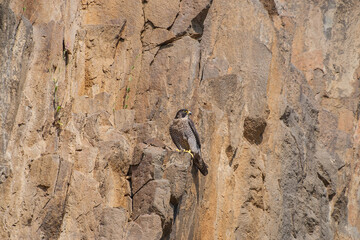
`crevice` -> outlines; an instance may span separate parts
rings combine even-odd
[[[356,114],[356,119],[359,120],[360,116],[360,100],[357,105]]]
[[[194,39],[199,39],[202,37],[204,29],[204,22],[208,14],[209,8],[210,10],[211,3],[210,3],[203,9],[200,12],[196,17],[192,19],[191,24],[192,29],[194,30],[195,34],[191,34]]]
[[[57,181],[58,183],[58,178],[60,173],[61,165],[62,162],[60,158],[59,160],[59,164],[57,173],[55,182],[53,191],[53,195],[54,195],[56,191]]]
[[[290,135],[291,135],[295,142],[296,147],[299,153],[300,162],[300,166],[302,171],[303,176],[305,174],[304,169],[305,171],[305,159],[300,148],[296,138],[290,130]],[[301,178],[300,178],[299,182],[306,177],[304,176]]]
[[[187,34],[182,34],[184,35],[179,35],[175,37],[169,39],[155,46],[158,47],[163,47],[163,48],[167,46],[165,45],[168,45],[180,39],[186,35]]]
[[[16,36],[18,32],[19,27],[22,21],[22,16],[21,16],[17,25],[14,32],[14,39],[16,39]]]
[[[161,43],[156,45],[155,47],[151,48],[150,48],[144,51],[149,51],[155,48],[159,47],[159,48],[155,54],[153,59],[150,63],[150,65],[152,65],[156,57],[160,50],[162,50],[169,47],[172,47],[174,42],[175,42],[181,39],[186,36],[192,37],[191,38],[199,41],[199,38],[193,34],[191,34],[187,32],[183,32],[175,37],[169,39]],[[199,67],[200,69],[200,66]]]
[[[345,164],[341,165],[338,169],[338,171],[339,171],[347,165]]]
[[[149,48],[143,51],[149,51],[155,48],[160,47],[156,53],[155,52],[154,59],[155,57],[159,51],[165,48],[170,47],[173,45],[171,44],[181,39],[185,36],[188,36],[194,39],[191,34],[184,32],[180,35],[178,35],[165,41],[158,44],[151,48]],[[151,63],[150,64],[151,66]]]
[[[333,197],[337,194],[334,192],[328,195],[329,201],[332,201]]]
[[[167,28],[166,29],[170,31],[176,21],[178,17],[180,12],[178,11],[177,15],[176,15],[174,20],[171,25]],[[180,10],[180,6],[179,4],[179,8]]]
[[[322,181],[325,187],[328,187],[330,183],[329,181],[328,181],[322,176],[318,173],[317,174],[318,178]]]
[[[38,188],[45,192],[48,190],[49,186],[45,186],[45,185],[40,184],[36,186],[38,187]]]
[[[160,46],[160,47],[154,55],[153,59],[152,60],[149,65],[151,66],[154,62],[156,57],[160,51],[161,50],[165,48],[171,47],[173,45],[168,46],[170,45],[163,45],[165,46]]]
[[[213,3],[213,0],[210,0],[209,4],[205,7],[206,10],[207,8],[206,14],[203,19],[202,24],[202,31],[201,38],[198,39],[199,43],[201,42],[204,28],[204,25],[203,25],[207,17],[209,11]],[[204,69],[205,65],[204,63],[202,67],[201,65],[202,59],[201,52],[203,51],[200,51],[200,55],[199,64],[200,65],[199,70],[200,74],[199,78],[200,80],[200,84],[203,80],[204,76]],[[217,30],[216,31],[215,44],[214,42],[211,52],[210,56],[211,55],[214,49],[217,42],[217,38],[220,26],[219,26]],[[200,13],[204,11],[204,9],[199,13],[199,15],[197,17],[201,14]],[[222,23],[223,19],[221,19],[220,23]]]
[[[226,154],[229,160],[229,166],[231,167],[233,163],[233,161],[236,155],[238,148],[233,149],[233,148],[230,144],[226,149]]]
[[[262,198],[261,201],[262,202],[258,202],[253,196],[250,196],[245,202],[245,203],[249,203],[253,206],[264,211],[264,203]]]
[[[60,230],[61,228],[61,227],[63,223],[64,217],[66,212],[65,209],[66,208],[69,196],[69,192],[71,179],[72,177],[73,169],[72,167],[74,166],[70,166],[71,169],[70,172],[69,178],[66,184],[66,188],[67,186],[65,193],[65,198],[62,211],[61,219]]]
[[[200,42],[203,33],[204,25],[203,25],[206,18],[209,10],[212,3],[212,1],[210,1],[210,3],[202,10],[200,12],[196,17],[191,20],[191,24],[186,31],[177,34],[176,36],[161,43],[156,45],[155,47],[148,49],[144,51],[149,51],[157,47],[160,47],[155,54],[153,59],[150,63],[151,66],[155,59],[155,58],[159,51],[167,47],[173,46],[171,44],[178,40],[182,39],[184,36],[188,36]],[[144,31],[145,31],[146,27],[147,24],[151,24],[150,25],[153,29],[160,28],[155,26],[154,25],[150,20],[146,21],[145,17],[145,13],[143,13],[144,15],[144,26],[141,32],[141,41],[144,48],[144,45],[142,40]],[[179,15],[179,12],[178,12],[172,24],[166,30],[170,31],[175,22]],[[191,32],[191,29],[193,29],[194,33]],[[199,73],[200,71],[200,65],[199,67]],[[201,56],[200,59],[201,61]]]
[[[201,60],[202,52],[200,49],[199,53],[198,66],[196,77],[197,76],[199,76],[201,71]],[[199,82],[203,81],[202,80],[201,78],[203,77],[203,72],[200,77],[202,77],[198,80],[201,80]],[[199,41],[201,41],[200,39]]]
[[[200,84],[203,80],[204,76],[204,66],[201,72],[201,66],[198,68],[200,68],[201,73],[200,80]],[[201,65],[201,56],[200,58],[199,65]]]
[[[273,15],[279,15],[279,13],[277,11],[276,4],[274,0],[260,0],[260,1],[263,5],[265,9],[268,13],[271,18],[272,18]]]
[[[339,196],[334,205],[332,214],[331,215],[332,219],[338,224],[343,221],[346,221],[348,215],[348,211],[347,207],[348,203],[348,197],[345,195],[346,191],[346,187],[345,187]]]
[[[64,38],[62,42],[63,54],[63,59],[65,63],[65,66],[67,66],[69,62],[69,56],[70,52],[65,43],[65,42]]]
[[[115,37],[116,41],[115,45],[115,49],[113,58],[115,58],[116,52],[117,49],[120,42],[124,42],[125,40],[125,39],[121,37],[126,25],[127,21],[126,19],[125,19],[120,29],[118,34]]]
[[[142,0],[142,5],[143,19],[143,23],[144,21],[143,27],[140,33],[140,39],[142,46],[142,53],[144,52],[143,48],[144,50],[143,34],[145,32],[146,28],[146,24],[149,22],[149,24],[152,24],[152,22],[150,21],[146,21],[145,11],[144,7],[145,9],[145,5],[147,2],[146,0]]]
[[[335,192],[331,186],[331,180],[328,180],[318,172],[317,173],[318,178],[323,182],[323,183],[326,188],[327,193],[329,201],[331,201],[336,194],[336,190]]]
[[[132,198],[142,189],[150,182],[154,180],[155,179],[150,179],[142,185],[135,193],[132,193],[131,198]]]
[[[50,201],[51,201],[52,197],[50,197],[43,207],[42,209],[45,209]]]
[[[234,172],[238,169],[239,165],[240,164],[234,164],[233,169]]]
[[[170,202],[173,206],[173,222],[174,224],[179,213],[182,200],[183,195],[179,198],[180,199],[176,201],[172,200],[172,199],[171,197]]]
[[[54,239],[58,237],[61,233],[61,229],[66,211],[65,211],[67,204],[69,196],[70,183],[72,176],[72,166],[70,166],[70,171],[68,175],[64,179],[64,184],[66,188],[64,195],[60,193],[57,195],[53,195],[54,202],[49,206],[44,218],[42,222],[37,230],[42,229],[42,231],[47,238],[54,237]],[[54,188],[56,190],[57,181]],[[45,208],[47,204],[43,207]]]
[[[144,45],[143,38],[144,36],[143,35],[147,29],[151,28],[151,30],[157,29],[156,28],[153,23],[149,20],[146,21],[146,23],[145,21],[142,29],[140,33],[140,39],[142,43],[142,46],[145,47]]]
[[[123,196],[128,197],[126,196],[130,197],[131,201],[131,210],[132,214],[134,211],[133,206],[133,202],[132,185],[132,166],[130,165],[127,175],[126,174],[126,179],[129,183],[130,190],[130,194],[126,194]],[[144,153],[142,153],[141,157],[141,161],[144,155]]]

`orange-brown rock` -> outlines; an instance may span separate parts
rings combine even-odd
[[[359,89],[360,65],[359,50],[360,6],[356,0],[302,1],[267,0],[251,1],[225,0],[62,0],[58,1],[0,0],[0,239],[262,239],[360,239],[360,167],[359,163],[360,125]],[[168,132],[169,125],[179,108],[190,109],[201,140],[203,158],[209,166],[209,173],[205,178],[194,168],[189,154],[176,152]]]

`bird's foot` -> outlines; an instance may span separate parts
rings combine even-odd
[[[190,151],[192,150],[188,150],[182,149],[183,150],[176,149],[177,152],[185,152],[189,153],[192,157],[193,159],[194,157],[194,156],[192,152]]]
[[[191,151],[192,150],[182,150],[185,152],[189,153],[192,157],[193,159],[194,157],[194,156]]]

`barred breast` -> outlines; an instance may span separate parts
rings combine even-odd
[[[170,127],[170,134],[172,139],[174,143],[177,147],[180,150],[184,149],[189,150],[190,148],[187,137],[188,131],[187,126],[186,128],[187,122],[183,120],[185,119],[174,119],[173,122]]]

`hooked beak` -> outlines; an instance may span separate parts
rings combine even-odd
[[[188,113],[189,116],[192,114],[189,110]]]

